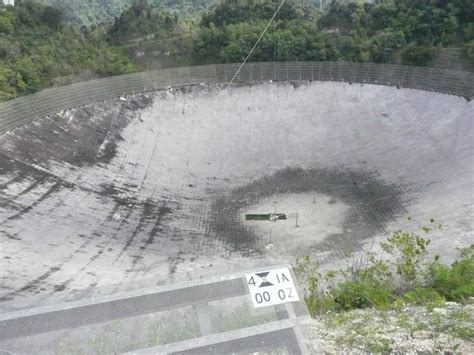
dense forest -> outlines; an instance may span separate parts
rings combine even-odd
[[[1,5],[0,10],[0,100],[4,100],[39,90],[54,85],[57,78],[82,72],[86,70],[99,75],[110,75],[126,73],[137,70],[132,59],[126,56],[121,48],[108,44],[101,28],[95,29],[79,28],[69,23],[63,21],[60,11],[34,3],[25,2],[15,7]]]
[[[79,25],[89,25],[112,21],[116,17],[120,16],[123,11],[134,3],[134,0],[40,0],[34,0],[36,2],[51,6],[61,10],[66,14],[67,19]],[[147,0],[155,8],[168,11],[179,14],[182,17],[196,18],[205,11],[210,9],[213,5],[217,4],[220,0]],[[326,6],[331,2],[328,0],[301,0],[301,3],[309,7],[316,7],[319,9],[321,4]],[[355,2],[363,3],[363,0],[358,0]]]
[[[133,4],[135,0],[35,0],[40,3],[59,9],[65,14],[67,19],[80,26],[90,26],[90,25],[113,21],[114,18],[120,16],[122,12]],[[149,0],[150,5],[157,9],[169,11],[184,17],[196,17],[203,11],[215,3],[216,0]]]
[[[158,62],[167,55],[166,65],[185,65],[230,62],[242,62],[280,3],[280,0],[222,0],[205,10],[206,0],[109,0],[68,1],[44,0],[55,7],[50,7],[32,1],[22,0],[13,7],[0,5],[0,102],[5,100],[65,82],[64,78],[77,78],[120,74],[145,69],[137,53],[147,58],[148,52],[158,56],[152,60]],[[251,57],[250,61],[323,60],[337,60],[418,65],[429,65],[441,47],[461,47],[466,62],[474,63],[474,0],[378,0],[371,3],[331,2],[323,13],[318,11],[318,0],[287,0]],[[89,14],[90,18],[71,18],[76,13]],[[190,12],[202,14],[198,18],[186,16]]]
[[[375,3],[359,4],[355,3],[341,4],[333,1],[326,12],[322,14],[316,13],[296,1],[287,1],[278,16],[272,27],[253,56],[252,60],[330,60],[369,61],[381,63],[400,62],[404,64],[419,65],[428,64],[439,46],[466,46],[466,52],[472,53],[474,34],[474,2],[470,0],[452,0],[448,1],[434,0],[388,0]],[[241,61],[248,52],[274,11],[276,4],[271,1],[223,1],[210,12],[203,16],[200,25],[200,30],[193,49],[195,59],[199,62]]]

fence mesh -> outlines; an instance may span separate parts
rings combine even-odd
[[[76,83],[68,86],[47,89],[35,94],[22,97],[0,105],[0,135],[36,119],[57,113],[63,110],[124,95],[128,95],[172,87],[205,83],[227,83],[238,69],[239,64],[216,64],[200,66],[172,68],[124,75]],[[337,62],[259,62],[247,64],[235,79],[236,83],[274,80],[279,81],[294,80],[317,81],[334,81],[385,85],[424,90],[460,96],[470,99],[474,98],[474,74],[466,72],[420,67],[412,67],[388,64]]]

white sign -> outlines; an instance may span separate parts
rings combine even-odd
[[[281,304],[289,302],[296,302],[300,300],[290,272],[287,268],[258,272],[250,274],[246,274],[246,278],[253,304],[255,308]]]

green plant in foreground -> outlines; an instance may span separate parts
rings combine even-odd
[[[422,262],[427,254],[427,247],[430,243],[430,240],[421,237],[411,232],[405,232],[398,230],[391,235],[386,241],[380,244],[383,250],[394,257],[395,257],[395,266],[397,274],[400,276],[403,282],[409,285],[413,285],[422,274],[423,265]],[[426,233],[430,229],[424,229]]]
[[[437,292],[433,289],[428,287],[415,287],[404,294],[401,298],[404,303],[416,305],[424,305],[431,304],[435,306],[438,305],[442,305],[445,301],[444,297]]]
[[[309,256],[304,256],[306,257],[296,259],[296,264],[293,269],[296,275],[301,282],[302,283],[305,295],[305,301],[310,314],[314,315],[326,310],[334,309],[334,300],[327,295],[321,284],[325,278],[319,271],[319,264],[311,259]],[[330,272],[326,277],[326,281],[330,281],[335,278],[337,272]]]
[[[366,350],[371,353],[389,353],[393,350],[391,344],[391,342],[387,339],[375,339],[375,340],[366,345]]]
[[[366,282],[359,282],[348,281],[338,284],[336,288],[331,291],[331,294],[335,302],[335,310],[344,311],[359,308],[368,308],[370,307],[385,308],[389,306],[393,300],[392,290],[390,287],[379,285],[372,285]]]
[[[411,232],[396,231],[388,238],[380,244],[383,251],[387,252],[391,257],[391,261],[383,260],[373,253],[368,253],[357,262],[352,264],[344,270],[330,271],[324,275],[320,272],[318,263],[311,260],[309,256],[297,260],[295,271],[298,277],[305,287],[305,300],[311,315],[322,314],[329,311],[346,311],[354,309],[374,307],[384,309],[389,308],[400,309],[407,304],[427,307],[431,309],[442,305],[447,301],[465,302],[474,296],[474,245],[461,250],[460,257],[452,265],[443,265],[438,256],[430,263],[426,262],[430,240]],[[431,231],[431,227],[420,227],[427,233]],[[431,219],[431,224],[436,221]]]
[[[293,269],[296,274],[303,282],[303,287],[306,294],[312,295],[317,291],[320,286],[320,282],[322,278],[322,275],[319,271],[319,264],[311,260],[309,256],[305,256],[296,260],[296,264]]]
[[[441,264],[438,257],[428,266],[428,281],[430,286],[449,301],[463,302],[474,296],[474,244],[469,247],[461,250],[459,259],[449,266]]]

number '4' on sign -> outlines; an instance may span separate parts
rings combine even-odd
[[[286,267],[281,269],[277,269],[258,272],[246,275],[246,279],[253,305],[257,308],[267,306],[300,301],[290,272]]]

